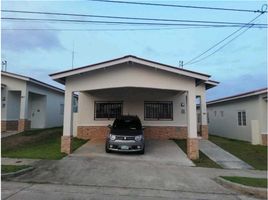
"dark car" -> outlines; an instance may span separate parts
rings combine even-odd
[[[121,116],[117,118],[116,118],[111,127],[111,125],[107,126],[110,128],[110,132],[106,140],[106,152],[109,153],[112,151],[123,152],[137,152],[141,154],[144,154],[145,148],[144,138],[143,127],[142,127],[140,119],[136,116]]]

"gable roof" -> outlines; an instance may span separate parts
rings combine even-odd
[[[205,74],[192,71],[172,66],[141,58],[132,55],[128,55],[123,57],[122,57],[102,62],[77,68],[63,71],[51,74],[50,75],[54,80],[63,84],[65,83],[65,79],[66,77],[95,70],[108,67],[119,64],[126,63],[132,63],[130,62],[141,64],[146,66],[164,70],[186,76],[194,78],[201,80],[208,81],[210,75]]]
[[[235,95],[222,98],[214,100],[207,102],[207,105],[210,105],[218,103],[225,102],[233,100],[235,100],[248,97],[264,94],[267,94],[268,90],[268,88],[263,88],[261,89],[260,89],[244,93],[242,93]]]
[[[14,78],[28,82],[34,83],[34,84],[45,87],[58,92],[63,93],[64,93],[64,90],[54,86],[48,84],[32,78],[30,77],[25,76],[9,72],[3,71],[1,71],[1,75],[3,75]]]

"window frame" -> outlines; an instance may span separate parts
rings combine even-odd
[[[237,112],[237,116],[238,126],[247,126],[247,118],[246,111],[245,110],[241,110]]]
[[[101,118],[97,118],[96,116],[97,112],[96,114],[97,108],[97,104],[100,103],[116,104],[121,104],[121,111],[120,115],[123,115],[123,101],[94,101],[94,120],[113,120],[117,117],[111,117],[105,118],[107,117],[103,118],[105,117]]]
[[[173,121],[174,118],[173,113],[174,115],[173,108],[173,101],[144,101],[144,121]],[[170,104],[171,106],[171,118],[147,118],[146,115],[146,104],[165,104],[163,103]]]

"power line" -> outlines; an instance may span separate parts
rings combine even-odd
[[[126,4],[138,5],[153,6],[169,7],[180,8],[198,9],[212,10],[225,11],[245,12],[258,13],[263,13],[263,12],[267,13],[267,11],[259,10],[242,9],[228,8],[213,7],[197,6],[180,5],[176,4],[168,4],[154,3],[140,2],[124,1],[112,0],[114,1],[108,0],[87,0],[90,1],[100,2],[109,3]],[[267,4],[263,4],[266,5],[267,8]],[[263,7],[262,8],[263,10]]]
[[[187,26],[193,27],[197,26],[198,27],[240,27],[242,26],[240,25],[227,25],[215,24],[211,25],[207,24],[196,24],[192,23],[188,24],[184,23],[159,23],[139,22],[133,22],[113,21],[109,21],[89,20],[81,20],[65,19],[61,19],[41,18],[28,18],[8,17],[3,17],[0,19],[4,20],[8,20],[25,21],[38,21],[57,22],[62,22],[81,23],[92,23],[110,25],[138,25],[157,26],[182,26],[189,27]],[[267,28],[267,25],[263,26],[258,26],[258,28]],[[250,24],[246,24],[241,27],[250,26],[248,25]],[[251,24],[254,25],[256,24]]]
[[[240,33],[235,37],[220,47],[214,51],[210,54],[201,59],[198,60],[187,65],[190,65],[200,62],[205,59],[213,55],[217,52],[224,48],[226,46],[233,41],[243,34],[251,28],[253,26],[249,26],[251,27],[248,27],[243,31]]]
[[[213,49],[220,44],[235,34],[244,28],[248,26],[242,26],[242,27],[238,29],[226,37],[220,41],[218,42],[214,45],[202,53],[188,61],[188,62],[185,63],[185,65],[192,64],[194,61],[195,63],[195,60],[199,58],[208,52]],[[252,23],[254,21],[262,15],[264,13],[262,13],[260,14],[249,22],[248,24]],[[248,27],[251,28],[251,26]]]
[[[239,25],[243,25],[248,23],[238,22],[233,22],[213,21],[209,21],[195,20],[191,20],[173,19],[153,18],[132,17],[120,16],[100,15],[98,15],[80,14],[74,13],[69,13],[49,12],[36,11],[14,10],[1,10],[2,12],[11,13],[15,13],[32,14],[51,15],[66,16],[85,17],[101,18],[114,19],[130,20],[155,21],[175,22],[184,22],[199,23],[218,24],[222,24]],[[257,25],[264,25],[266,26],[268,24],[254,24]]]

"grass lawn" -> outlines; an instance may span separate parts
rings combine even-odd
[[[12,136],[2,139],[2,157],[21,158],[44,159],[60,159],[67,155],[60,152],[61,142],[62,128],[53,128],[51,129],[46,129],[26,131],[20,134]],[[72,146],[73,150],[77,149],[87,141],[85,140],[74,138]]]
[[[200,151],[199,152],[199,159],[195,160],[193,160],[193,161],[197,167],[201,167],[214,168],[221,168],[220,166],[210,159],[204,154]],[[186,140],[174,140],[179,147],[187,154],[187,144]]]
[[[254,167],[256,169],[263,170],[267,170],[267,148],[266,146],[258,145],[253,145],[248,142],[241,141],[232,139],[223,138],[218,136],[210,135],[209,140],[216,144],[227,151],[236,156],[247,163]]]
[[[257,187],[267,188],[267,179],[263,178],[253,178],[245,177],[229,176],[221,176],[221,178],[223,178],[227,180],[232,182],[237,183],[248,186]]]
[[[18,171],[26,168],[31,167],[27,165],[22,165],[18,166],[14,165],[1,165],[1,173],[9,173]]]

